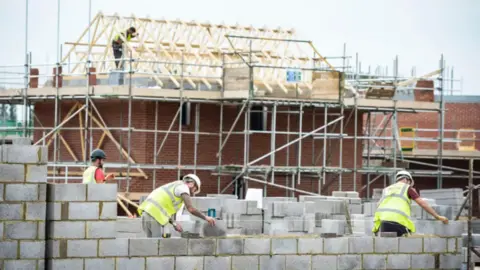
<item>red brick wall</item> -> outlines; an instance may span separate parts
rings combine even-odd
[[[128,101],[110,100],[108,101],[94,101],[108,127],[128,127]],[[131,156],[138,164],[153,164],[154,132],[132,132],[131,149]],[[134,101],[132,108],[132,126],[136,129],[155,130],[155,101]],[[197,165],[206,165],[217,166],[218,135],[199,135]],[[215,104],[200,104],[200,119],[199,132],[218,134],[220,122],[220,106]],[[222,165],[231,164],[243,164],[244,142],[244,135],[231,134],[224,148],[222,156]],[[301,162],[303,166],[322,166],[322,156],[316,163],[312,161],[312,156],[317,157],[323,149],[323,139],[305,138],[302,142]],[[178,134],[170,133],[157,160],[157,164],[178,165]],[[249,162],[270,151],[270,134],[254,134],[250,136]],[[179,102],[158,102],[158,130],[167,130],[179,106]],[[54,123],[54,102],[46,101],[35,104],[35,113],[43,126],[52,128]],[[277,131],[287,131],[287,119],[290,114],[290,131],[299,131],[299,114],[280,113],[287,111],[287,107],[278,107],[277,124]],[[304,132],[308,132],[324,124],[323,108],[316,110],[314,122],[312,108],[305,108],[302,123]],[[182,134],[182,149],[181,165],[194,165],[194,134]],[[147,192],[153,189],[152,170],[145,170],[149,178],[134,177],[131,182],[130,192]],[[202,194],[217,192],[217,176],[211,176],[212,171],[197,170],[197,174],[201,177],[203,183]],[[80,139],[80,131],[62,130],[62,135],[80,160],[82,155]],[[328,139],[327,144],[327,166],[339,166],[339,139]],[[107,137],[102,147],[107,153],[108,157],[107,161],[115,162],[126,161],[114,143]],[[240,106],[224,105],[223,130],[227,132],[230,128],[240,109]],[[343,164],[343,168],[353,168],[353,140],[344,138],[343,149]],[[158,169],[156,173],[156,186],[175,180],[177,176],[177,170]],[[301,182],[296,188],[311,191],[318,191],[318,178],[301,177]],[[128,131],[110,131],[119,143],[128,151]],[[65,146],[59,141],[59,156],[56,161],[74,161]],[[275,153],[276,166],[287,166],[287,148]],[[342,190],[353,190],[353,174],[343,174]],[[75,102],[70,101],[61,102],[59,124]],[[296,143],[288,147],[290,166],[297,164]],[[195,131],[195,104],[191,104],[191,125],[182,127],[182,131]],[[285,190],[268,186],[268,196],[285,196]],[[276,134],[276,148],[287,143],[287,135]],[[354,122],[352,118],[344,129],[344,133],[354,134]],[[97,144],[103,131],[93,131],[93,149]],[[242,116],[233,131],[244,131],[244,117]],[[64,127],[79,127],[79,119],[76,117],[67,123]],[[232,176],[221,176],[221,188],[232,180]],[[338,188],[337,180],[328,187],[327,194]],[[285,178],[278,175],[275,179],[275,184],[285,184]],[[332,124],[327,132],[340,133],[339,124],[334,130]],[[157,149],[166,134],[158,133]],[[262,165],[270,165],[270,157],[256,163]],[[362,165],[360,148],[358,148],[357,167]],[[362,115],[359,114],[358,131],[361,135],[362,125]],[[49,148],[49,160],[53,160],[53,143]],[[42,131],[35,131],[35,140],[41,139]],[[250,182],[248,187],[261,187],[261,184]],[[328,121],[334,120],[339,115],[329,115]],[[271,127],[271,113],[268,117],[268,131]],[[327,174],[327,182],[337,177]],[[178,121],[171,130],[178,131]],[[340,112],[329,108],[329,114]],[[360,183],[361,177],[357,175],[357,187]],[[290,142],[298,136],[290,135]],[[123,180],[120,188],[125,189],[125,184]],[[85,113],[81,112],[81,117],[85,118]],[[182,170],[182,175],[190,172]],[[346,111],[344,115],[348,116],[350,112]],[[36,122],[34,126],[38,127],[40,123]],[[130,172],[138,172],[133,168]],[[292,106],[291,110],[299,109]]]

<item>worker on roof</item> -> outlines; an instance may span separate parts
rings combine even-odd
[[[408,171],[403,170],[396,173],[396,183],[389,186],[384,189],[374,217],[374,225],[372,232],[376,234],[379,232],[393,232],[397,233],[397,237],[407,235],[416,231],[414,224],[410,218],[411,206],[411,201],[414,201],[427,212],[438,220],[442,221],[444,224],[448,224],[448,220],[446,217],[438,215],[434,209],[424,200],[420,196],[413,187],[414,185],[414,181],[411,175]]]
[[[197,194],[200,192],[201,184],[200,178],[194,174],[186,175],[180,180],[168,183],[155,189],[138,208],[138,212],[142,217],[142,227],[148,238],[157,238],[162,237],[164,230],[164,226],[170,223],[177,232],[182,232],[183,230],[180,224],[174,221],[173,217],[185,203],[185,208],[193,215],[205,220],[211,225],[215,225],[215,219],[210,217],[206,216],[194,207],[193,206],[191,198],[191,194]]]
[[[126,30],[126,32],[119,34],[116,35],[112,41],[112,47],[115,60],[115,65],[117,69],[123,65],[120,65],[121,61],[120,60],[123,56],[123,50],[124,38],[127,42],[138,35],[135,27],[130,27],[130,28]]]
[[[92,164],[84,171],[83,176],[83,184],[91,184],[102,183],[108,180],[110,180],[115,178],[114,174],[109,174],[105,177],[105,173],[103,170],[103,165],[105,158],[106,160],[106,155],[104,151],[100,149],[97,149],[92,152],[90,156]]]

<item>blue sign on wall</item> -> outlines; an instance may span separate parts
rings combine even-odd
[[[289,82],[298,82],[302,80],[302,71],[300,70],[295,70],[291,69],[286,71],[286,81]]]

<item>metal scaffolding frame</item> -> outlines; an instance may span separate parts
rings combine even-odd
[[[223,193],[241,177],[251,181],[264,183],[265,195],[268,186],[283,187],[289,196],[293,196],[297,186],[305,178],[318,181],[317,194],[325,193],[334,182],[338,182],[338,190],[344,190],[343,174],[353,174],[353,190],[360,191],[366,189],[369,197],[370,185],[382,176],[390,175],[398,169],[397,160],[406,160],[399,148],[400,141],[409,139],[398,136],[397,116],[399,112],[412,113],[426,111],[440,114],[440,146],[444,141],[444,89],[446,80],[452,82],[450,91],[453,92],[453,69],[450,80],[444,78],[445,64],[442,54],[439,70],[421,77],[403,77],[398,74],[398,55],[394,60],[392,77],[377,67],[375,74],[362,72],[358,54],[355,60],[355,68],[348,65],[351,57],[346,55],[346,43],[341,57],[323,57],[310,41],[294,39],[291,31],[273,31],[271,36],[234,35],[224,34],[231,48],[216,51],[221,57],[209,55],[219,61],[211,65],[198,62],[189,62],[192,56],[182,50],[177,59],[163,60],[155,57],[145,58],[139,57],[134,48],[129,46],[129,55],[124,60],[128,69],[122,72],[128,80],[128,95],[118,95],[115,99],[128,101],[128,118],[126,127],[108,127],[94,103],[106,98],[100,95],[90,94],[89,75],[103,75],[105,70],[90,71],[91,66],[106,68],[112,61],[103,55],[103,59],[90,58],[95,38],[91,39],[90,30],[97,32],[98,25],[93,24],[104,15],[98,14],[88,28],[88,52],[84,61],[66,62],[67,55],[62,55],[62,46],[58,45],[57,63],[53,65],[33,65],[26,46],[24,85],[21,94],[0,98],[1,102],[15,103],[23,102],[25,119],[34,118],[39,121],[31,109],[32,103],[53,98],[55,102],[54,126],[23,127],[23,136],[29,136],[32,130],[41,130],[45,133],[36,144],[50,145],[53,139],[53,159],[49,163],[53,180],[75,178],[79,174],[74,169],[88,166],[88,153],[94,149],[93,131],[104,131],[97,146],[101,145],[106,137],[113,141],[125,162],[110,163],[109,168],[126,170],[126,175],[121,174],[118,179],[127,181],[125,192],[130,192],[130,178],[135,177],[148,177],[144,170],[153,170],[152,189],[157,185],[157,170],[175,169],[179,178],[183,170],[206,170],[217,176],[217,192]],[[297,61],[314,66],[298,68],[302,70],[341,70],[345,75],[345,85],[356,93],[353,106],[343,103],[344,93],[340,93],[340,100],[314,100],[276,98],[266,99],[257,98],[252,94],[258,90],[257,81],[269,88],[269,82],[255,77],[264,74],[276,80],[279,76],[275,71],[260,73],[255,69],[278,69],[283,70],[291,68],[285,59],[296,57],[290,55],[284,57],[272,50],[284,42],[291,44],[306,43],[313,51],[313,57],[297,57]],[[197,79],[184,71],[205,68],[223,68],[227,65],[234,65],[240,59],[250,70],[250,94],[246,99],[214,100],[184,97],[185,85],[212,85],[206,77],[211,77],[213,73]],[[395,91],[402,90],[413,91],[417,80],[437,75],[440,83],[431,90],[441,92],[440,110],[398,108],[396,103],[391,107],[366,106],[358,104],[358,94],[382,82],[392,83]],[[138,71],[138,66],[150,64],[177,65],[181,68],[179,74],[168,73],[169,81],[178,82],[179,98],[135,96],[133,78],[138,75],[151,75],[161,85],[160,74]],[[64,95],[60,97],[59,75],[34,76],[28,71],[35,66],[54,67],[58,75],[60,68],[71,65],[84,67],[85,72],[74,71],[70,73],[62,72],[63,76],[77,76],[85,79],[85,93],[81,95]],[[132,136],[138,132],[155,133],[152,163],[138,164],[131,157]],[[132,103],[138,100],[148,100],[155,102],[155,130],[137,129],[132,124]],[[218,137],[217,166],[197,164],[199,135]],[[260,158],[271,156],[269,166],[254,164],[261,159],[250,160],[250,134],[270,134],[270,151]],[[220,112],[219,133],[202,132],[200,128],[200,107],[202,103],[218,104]],[[232,134],[244,136],[243,164],[223,164],[222,152]],[[55,96],[28,96],[30,78],[51,77],[55,82]],[[178,134],[178,164],[158,164],[157,158],[164,148],[169,134]],[[377,140],[390,141],[390,153],[383,154],[394,162],[392,168],[371,166],[372,152]],[[179,106],[167,130],[158,130],[158,102],[178,102]],[[271,125],[270,130],[250,130],[250,116],[254,105],[262,105],[265,114],[270,115]],[[315,158],[316,140],[312,140],[312,163],[310,167],[302,164],[302,140],[308,137],[321,140],[322,150]],[[61,130],[78,130],[80,135],[82,158],[77,157],[61,134]],[[193,164],[182,164],[182,135],[194,135],[194,151]],[[195,104],[194,132],[182,130],[182,108],[184,104]],[[277,166],[274,154],[290,145],[297,145],[296,164],[289,164],[291,153],[288,147],[286,153],[287,166]],[[345,168],[343,154],[344,140],[353,140],[354,163],[352,168]],[[224,105],[236,105],[240,109],[230,128],[224,122]],[[65,118],[61,121],[60,103],[67,100],[78,101]],[[370,125],[372,114],[380,112],[389,119],[372,130]],[[358,150],[364,153],[363,148],[357,149],[365,141],[367,148],[366,166],[357,167]],[[277,115],[288,113],[287,131],[277,130]],[[304,127],[304,108],[314,108],[312,127]],[[78,114],[84,110],[84,117],[80,117],[80,126],[76,128],[62,126]],[[127,131],[126,147],[113,136],[111,131]],[[65,162],[60,155],[61,143],[68,151],[76,162]],[[339,151],[338,166],[328,166],[333,151]],[[287,135],[287,143],[280,147],[276,147],[276,135]],[[368,176],[364,187],[357,188],[357,174]],[[367,113],[367,131],[358,128],[362,123],[358,116]],[[234,179],[226,186],[221,183],[221,175],[234,175]],[[258,42],[268,48],[268,52],[254,50],[252,42]],[[133,17],[128,19],[147,28],[148,20]],[[298,131],[291,131],[291,117],[298,117]],[[244,117],[244,131],[234,131],[238,121]],[[447,168],[442,165],[443,150],[438,148],[438,168]],[[345,129],[353,118],[354,134],[346,134]],[[389,123],[393,132],[388,136],[377,136],[377,132],[384,133]],[[223,91],[224,81],[223,75],[212,79],[222,86],[219,91]],[[282,176],[286,178],[285,186],[275,183],[276,176]],[[323,115],[323,126],[315,126],[315,118]],[[339,140],[338,150],[329,147],[331,140]],[[442,183],[442,170],[435,170],[440,187]],[[294,90],[299,93],[310,85],[303,83],[301,88],[297,85]],[[196,56],[213,52],[201,48]],[[115,24],[120,18],[105,16]],[[64,168],[63,176],[57,176],[58,168]],[[288,111],[279,111],[279,106],[288,106]],[[261,61],[278,59],[268,65]],[[158,139],[159,134],[166,134],[160,143]],[[178,121],[178,130],[173,130],[174,123]],[[336,60],[342,61],[339,65],[330,64]],[[282,52],[289,54],[288,48],[284,48]],[[336,120],[329,120],[328,116],[335,116]],[[76,41],[75,46],[86,45]],[[168,53],[168,49],[162,48],[162,53]],[[332,130],[339,129],[338,134],[327,130]],[[109,38],[116,30],[113,26]],[[262,35],[270,31],[262,29]],[[333,176],[326,182],[327,175]],[[185,23],[174,22],[187,27]],[[268,47],[267,42],[275,43]],[[372,174],[377,176],[371,181]],[[246,40],[241,42],[232,39]],[[104,31],[109,25],[104,25]],[[163,46],[157,42],[156,46]],[[358,134],[365,132],[364,136]]]

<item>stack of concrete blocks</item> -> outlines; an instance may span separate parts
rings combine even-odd
[[[437,211],[441,212],[440,214],[448,217],[452,217],[456,216],[459,211],[462,204],[465,198],[463,194],[463,190],[458,188],[453,188],[449,189],[435,189],[421,190],[420,193],[421,196],[427,198],[435,199],[437,205],[442,207],[438,207]],[[468,211],[465,207],[462,211],[462,215],[468,215]],[[447,209],[451,206],[451,210]]]
[[[114,259],[98,259],[102,254],[115,252],[116,247],[104,246],[101,241],[108,241],[116,238],[117,202],[117,184],[48,184],[47,202],[47,263],[48,269],[86,269],[106,269],[102,266],[107,266],[113,263]]]
[[[314,233],[315,225],[315,214],[314,210],[315,204],[312,202],[297,202],[296,198],[284,197],[265,197],[263,202],[264,204],[264,221],[263,225],[264,233],[270,235],[301,235]]]
[[[0,145],[0,269],[45,269],[44,255],[45,251],[45,229],[46,209],[47,151],[46,147],[42,147],[23,144],[21,140],[12,145]],[[29,144],[29,140],[24,142]]]
[[[364,221],[362,204],[357,192],[336,192],[336,191],[331,194],[335,196],[307,196],[301,195],[299,198],[300,202],[314,202],[313,210],[315,215],[315,224],[314,233],[326,233],[339,235],[343,235],[348,232],[346,219],[345,202],[346,202],[349,209],[353,233],[364,235]]]
[[[262,233],[263,220],[262,217],[262,209],[258,208],[258,205],[257,201],[253,201],[230,199],[232,198],[223,200],[222,211],[222,218],[226,223],[229,235],[257,235]]]

